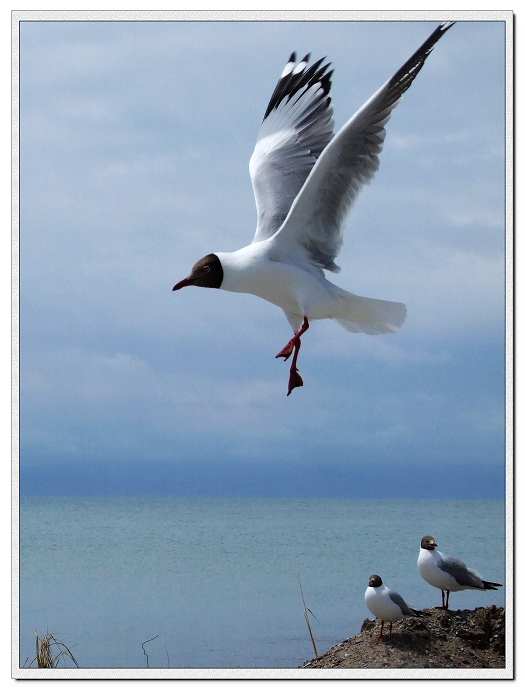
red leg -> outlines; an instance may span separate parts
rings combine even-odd
[[[308,319],[304,315],[303,324],[301,328],[287,344],[276,356],[276,358],[283,357],[285,361],[290,357],[293,351],[296,346],[298,341],[303,333],[309,328],[309,324]]]
[[[446,592],[446,609],[450,608],[449,607],[449,596],[450,592],[448,589]]]
[[[287,397],[291,393],[294,388],[298,387],[303,386],[303,381],[297,370],[297,358],[299,351],[301,343],[300,339],[298,338],[295,343],[294,356],[291,365],[290,370],[290,374],[288,386],[288,390]]]
[[[276,357],[283,357],[285,361],[290,357],[293,351],[293,357],[290,369],[290,374],[288,386],[288,394],[289,396],[293,389],[297,387],[303,386],[303,381],[297,370],[297,359],[301,343],[300,337],[309,327],[308,317],[304,316],[303,324],[301,328],[287,344]]]
[[[373,640],[377,642],[378,642],[382,639],[382,635],[384,623],[384,620],[381,620],[381,623],[379,635]]]

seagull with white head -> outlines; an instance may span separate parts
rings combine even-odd
[[[269,102],[250,162],[250,170],[257,210],[257,228],[251,244],[234,252],[210,253],[195,263],[189,276],[174,285],[173,291],[189,286],[213,288],[256,295],[282,308],[295,334],[276,357],[288,360],[292,355],[287,395],[304,383],[296,368],[302,335],[308,330],[310,320],[333,319],[350,332],[372,334],[393,333],[401,327],[406,317],[406,306],[401,303],[362,297],[344,290],[326,279],[324,271],[340,272],[335,262],[343,243],[342,231],[347,216],[363,185],[369,183],[377,171],[385,137],[385,126],[394,108],[419,72],[436,43],[455,22],[442,22],[411,57],[354,115],[334,137],[330,94],[332,72],[322,58],[308,67],[309,54],[297,63],[295,52],[291,55]]]

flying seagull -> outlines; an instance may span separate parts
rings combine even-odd
[[[350,332],[372,334],[393,333],[401,327],[406,317],[406,306],[401,303],[361,297],[341,289],[326,279],[324,271],[340,272],[335,262],[343,243],[342,229],[347,215],[363,185],[371,181],[379,166],[378,154],[382,151],[386,124],[393,110],[420,70],[436,43],[455,22],[442,22],[404,65],[374,94],[334,136],[330,93],[332,72],[322,58],[309,66],[310,53],[297,63],[295,52],[290,56],[267,107],[249,167],[257,207],[257,228],[251,244],[235,252],[210,253],[195,263],[189,276],[176,284],[173,291],[192,285],[256,295],[282,308],[295,334],[276,357],[288,360],[293,353],[287,394],[304,383],[296,368],[302,335],[309,329],[309,320],[332,318]]]
[[[483,580],[477,572],[469,568],[460,560],[443,554],[436,549],[438,545],[432,536],[424,536],[421,541],[420,553],[418,559],[418,570],[423,579],[432,586],[441,589],[442,597],[442,608],[449,609],[449,593],[470,589],[479,590],[497,590],[502,584]]]
[[[389,639],[391,639],[392,627],[392,622],[397,621],[405,617],[418,616],[420,612],[410,607],[398,593],[385,586],[380,576],[376,575],[369,576],[369,583],[365,593],[365,602],[371,613],[381,620],[380,632],[374,641],[380,641],[382,637],[384,622],[386,621],[390,622],[390,630]]]

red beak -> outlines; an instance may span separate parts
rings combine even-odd
[[[188,286],[192,284],[192,280],[191,282],[187,277],[179,282],[173,287],[172,291],[176,291],[186,286]]]

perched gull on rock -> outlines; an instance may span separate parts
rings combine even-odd
[[[392,626],[392,622],[399,620],[405,617],[418,616],[420,613],[409,606],[399,594],[384,585],[380,576],[376,575],[369,576],[369,583],[365,593],[365,601],[367,606],[371,613],[381,620],[381,625],[379,634],[375,641],[379,641],[382,637],[384,622],[386,621],[390,622],[390,632],[389,639],[391,638]]]
[[[418,559],[418,570],[423,579],[432,586],[441,589],[442,597],[442,608],[449,609],[449,593],[470,589],[479,590],[497,590],[502,584],[483,580],[477,572],[469,568],[460,560],[443,554],[436,549],[437,544],[432,536],[424,536],[421,541],[421,547]]]
[[[455,22],[442,22],[404,65],[374,94],[334,136],[330,93],[332,72],[322,58],[308,67],[309,54],[297,62],[294,52],[285,67],[268,105],[250,162],[250,171],[257,207],[257,229],[251,244],[235,252],[209,254],[195,263],[189,276],[173,286],[174,291],[190,285],[254,294],[282,308],[294,332],[293,337],[277,355],[286,361],[293,353],[287,394],[304,383],[297,370],[297,360],[302,336],[309,327],[309,320],[331,318],[353,333],[382,334],[396,332],[406,318],[406,306],[401,303],[361,297],[341,289],[327,280],[323,271],[340,272],[334,261],[343,246],[342,228],[347,215],[363,185],[371,181],[377,170],[385,136],[385,126],[393,110],[420,70],[435,44]]]

